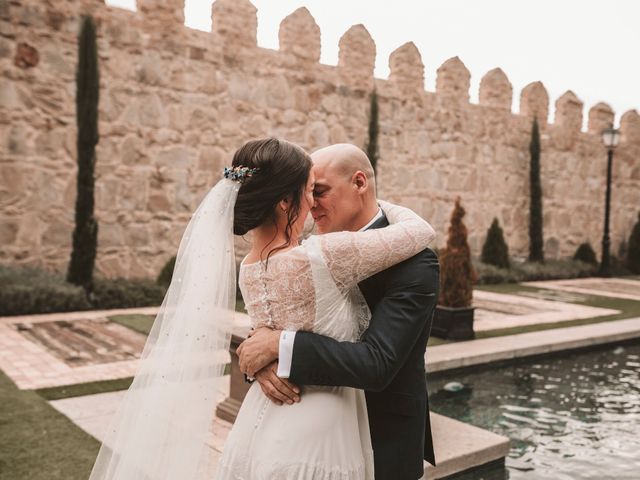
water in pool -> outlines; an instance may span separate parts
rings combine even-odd
[[[558,357],[434,378],[429,381],[431,407],[433,411],[505,435],[511,439],[512,448],[506,462],[506,478],[527,480],[548,479],[558,480],[607,479],[640,480],[640,342],[601,350],[595,350]],[[499,478],[490,475],[476,478]]]

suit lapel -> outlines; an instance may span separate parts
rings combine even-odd
[[[389,224],[387,217],[384,214],[366,229],[367,230],[381,228],[388,226]]]

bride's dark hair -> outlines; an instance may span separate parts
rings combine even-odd
[[[309,155],[300,147],[287,141],[274,138],[268,138],[247,142],[233,155],[232,167],[258,168],[258,172],[247,178],[240,188],[234,210],[234,234],[242,235],[270,220],[275,221],[275,209],[281,200],[289,198],[291,203],[287,211],[287,225],[285,229],[286,244],[273,249],[269,254],[289,246],[291,242],[292,226],[298,218],[304,190],[308,181],[312,165]]]

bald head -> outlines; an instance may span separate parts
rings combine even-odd
[[[350,177],[358,171],[363,172],[373,187],[375,183],[374,170],[368,157],[361,149],[351,144],[343,143],[328,146],[320,149],[310,155],[316,167],[332,170],[338,174]],[[375,191],[375,187],[371,190]]]
[[[375,177],[374,170],[366,154],[356,146],[349,144],[335,144],[318,150],[311,154],[314,165],[315,181],[315,193],[316,205],[312,210],[316,225],[321,234],[332,231],[357,230],[366,224],[377,213],[378,209],[376,198]]]

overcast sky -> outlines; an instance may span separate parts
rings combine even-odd
[[[444,61],[458,55],[471,72],[471,102],[477,102],[479,82],[485,73],[495,67],[502,67],[514,87],[514,112],[518,111],[520,90],[531,81],[541,80],[551,96],[550,114],[552,119],[555,100],[570,88],[585,104],[585,120],[590,107],[600,101],[606,101],[615,110],[617,119],[628,109],[640,109],[640,0],[539,0],[535,2],[520,0],[350,0],[252,0],[258,11],[258,45],[267,48],[278,49],[278,30],[281,20],[301,6],[307,7],[321,28],[321,63],[333,65],[337,63],[339,38],[351,25],[363,23],[377,44],[375,77],[388,78],[388,54],[407,41],[413,41],[420,50],[425,68],[425,89],[435,91],[435,72]],[[209,31],[211,24],[211,0],[186,0],[185,23],[190,27]],[[108,5],[135,9],[135,0],[105,0]]]

